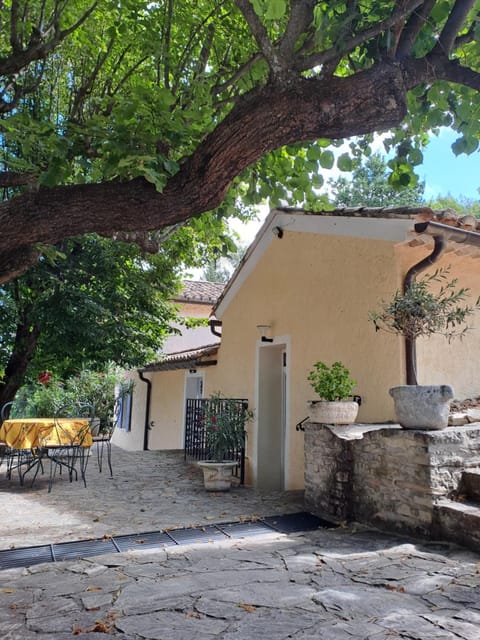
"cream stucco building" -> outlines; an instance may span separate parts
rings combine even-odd
[[[457,277],[461,286],[470,288],[473,302],[480,294],[480,235],[473,230],[476,221],[435,218],[428,209],[377,209],[362,208],[318,213],[284,209],[272,211],[214,307],[213,333],[202,337],[203,344],[182,348],[140,371],[134,393],[130,433],[116,432],[114,442],[127,448],[143,448],[147,413],[152,426],[148,439],[149,449],[183,449],[185,398],[207,396],[218,391],[227,397],[246,398],[256,417],[248,428],[247,453],[247,482],[266,489],[302,489],[304,452],[303,433],[296,426],[308,416],[307,401],[315,398],[306,378],[315,361],[341,361],[351,370],[361,402],[359,422],[382,422],[395,420],[389,387],[405,383],[405,352],[402,338],[381,332],[377,334],[368,314],[401,287],[407,270],[433,251],[432,233],[445,239],[446,247],[433,268],[449,266],[451,277]],[[451,383],[458,399],[480,395],[477,361],[480,351],[480,319],[475,316],[470,323],[472,329],[463,340],[449,343],[441,336],[418,342],[418,375],[420,384]],[[428,222],[421,231],[414,229],[419,220]]]

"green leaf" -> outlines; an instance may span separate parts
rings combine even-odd
[[[413,149],[409,152],[408,156],[409,160],[412,164],[413,165],[421,165],[423,162],[423,153],[419,150],[421,149]]]
[[[477,150],[479,144],[478,140],[471,136],[464,136],[457,139],[452,145],[452,150],[456,156],[457,156],[463,153],[470,154]]]
[[[320,149],[318,145],[311,145],[307,150],[306,155],[307,159],[312,160],[318,161],[320,158],[322,154],[322,152],[321,147]]]
[[[332,151],[327,150],[322,153],[320,159],[320,164],[322,168],[327,169],[331,169],[334,165],[335,159],[334,155]]]
[[[432,18],[436,21],[441,21],[445,20],[448,16],[451,9],[451,3],[447,0],[443,0],[436,3],[431,12]]]
[[[351,171],[353,167],[353,163],[351,158],[349,154],[345,153],[341,155],[340,155],[337,160],[337,166],[340,171],[347,172]]]
[[[286,12],[287,5],[286,0],[267,0],[267,5],[265,15],[266,20],[277,20],[283,18]]]
[[[311,178],[311,183],[314,188],[318,188],[318,189],[322,187],[324,183],[324,179],[322,175],[320,174],[313,174]]]

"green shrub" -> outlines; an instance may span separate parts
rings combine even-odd
[[[102,372],[86,370],[81,371],[76,375],[69,378],[64,382],[56,379],[52,376],[46,376],[42,375],[39,379],[43,380],[22,387],[17,394],[11,413],[11,417],[51,417],[63,406],[75,403],[87,403],[93,405],[96,417],[100,419],[100,428],[112,422],[114,416],[115,398],[118,394],[131,389],[131,383],[125,381],[122,371],[112,363]]]

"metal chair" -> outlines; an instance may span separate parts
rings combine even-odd
[[[110,472],[110,476],[113,477],[113,473],[111,457],[111,439],[114,431],[119,423],[121,415],[121,403],[116,400],[114,407],[112,416],[110,416],[106,423],[98,425],[98,429],[97,432],[94,426],[92,429],[92,434],[97,456],[97,461],[99,472],[102,472],[103,459],[104,451],[106,451],[107,457],[107,462]]]
[[[0,441],[0,466],[4,461],[7,457],[7,470],[8,468],[8,461],[10,453],[10,449],[4,441]],[[0,426],[8,418],[13,402],[7,402],[1,407],[0,414]],[[8,470],[7,475],[8,477]]]
[[[24,482],[24,476],[32,467],[38,463],[38,459],[35,454],[31,449],[17,449],[10,446],[3,441],[0,445],[1,449],[0,462],[1,465],[6,458],[7,468],[6,475],[7,479],[11,480],[12,471],[17,469],[21,486]],[[1,424],[8,419],[14,402],[11,401],[4,404],[0,411]],[[43,467],[40,460],[40,465],[43,473]]]
[[[65,405],[58,410],[54,416],[55,424],[54,443],[51,436],[45,439],[42,446],[46,456],[50,461],[50,474],[48,491],[51,492],[57,469],[61,473],[64,468],[68,470],[69,482],[73,482],[73,476],[78,481],[78,468],[85,487],[86,487],[86,471],[90,446],[87,442],[90,442],[92,423],[94,419],[94,407],[90,404],[83,403]],[[74,420],[82,420],[83,424],[78,428]]]

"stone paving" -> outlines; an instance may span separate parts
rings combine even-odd
[[[87,490],[81,482],[69,483],[66,474],[56,477],[51,494],[47,493],[48,467],[44,476],[38,476],[33,487],[29,484],[27,475],[24,488],[19,486],[18,478],[14,476],[10,482],[5,477],[5,473],[0,468],[0,497],[2,508],[2,517],[0,523],[0,549],[74,540],[166,529],[251,518],[257,516],[303,511],[303,493],[297,492],[258,494],[249,487],[239,487],[226,494],[204,492],[202,471],[195,464],[185,465],[182,453],[153,451],[126,452],[114,447],[113,459],[114,475],[112,479],[108,472],[99,473],[94,455],[90,456],[87,471]]]
[[[478,640],[480,636],[480,555],[446,543],[409,540],[354,526],[285,535],[273,533],[238,540],[129,552],[0,572],[0,638],[7,640],[65,640],[74,636],[91,640],[93,632],[121,640],[241,640],[260,637],[271,639],[374,640],[397,638],[416,640]],[[197,468],[185,467],[178,455],[155,452],[126,453],[115,450],[114,480],[96,472],[93,458],[90,462],[88,489],[60,478],[49,495],[42,480],[34,489],[0,479],[3,513],[0,534],[1,547],[70,539],[159,528],[226,521],[244,517],[297,511],[303,508],[298,495],[260,495],[248,488],[237,488],[227,495],[204,493]]]

